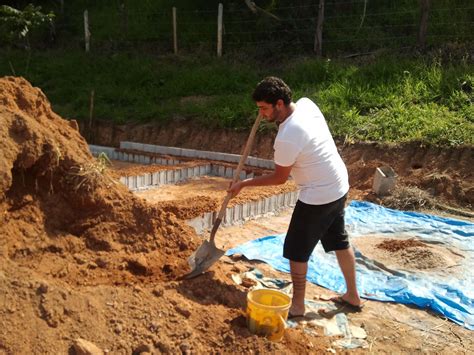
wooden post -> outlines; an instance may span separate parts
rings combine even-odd
[[[173,26],[173,40],[174,54],[178,54],[177,34],[177,32],[176,7],[174,7],[172,8]]]
[[[95,91],[93,90],[91,91],[90,100],[89,121],[89,143],[91,144],[93,141],[93,115],[94,103],[94,99]]]
[[[324,17],[324,12],[325,0],[319,0],[318,12],[317,25],[314,44],[314,52],[315,52],[317,56],[322,56],[322,36]]]
[[[88,14],[88,10],[85,10],[84,13],[84,27],[85,45],[85,51],[88,52],[89,52],[90,48],[90,38],[91,34],[89,30],[89,23]]]
[[[427,32],[429,13],[431,4],[431,0],[420,0],[420,10],[421,14],[420,21],[420,25],[418,35],[418,46],[423,47],[425,47],[426,43]]]
[[[223,28],[222,24],[223,18],[223,4],[219,2],[218,9],[217,29],[217,56],[220,57],[222,56],[222,32]]]
[[[120,10],[122,18],[122,29],[124,37],[124,38],[128,36],[129,24],[128,8],[126,0],[122,0],[120,4]]]

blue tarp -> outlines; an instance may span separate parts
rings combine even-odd
[[[356,250],[358,289],[364,298],[382,301],[391,301],[431,309],[469,329],[474,330],[474,257],[474,224],[466,221],[457,220],[419,213],[393,210],[367,202],[353,201],[346,209],[346,222],[351,238],[374,235],[391,239],[415,237],[427,243],[442,245],[463,255],[460,265],[456,266],[454,273],[447,270],[413,272],[388,269],[379,263],[366,257]],[[244,244],[228,251],[227,256],[237,253],[245,255],[248,259],[261,260],[280,271],[289,272],[289,262],[282,257],[284,234],[272,236],[267,236]],[[319,243],[309,262],[308,281],[338,292],[345,292],[345,284],[334,253],[325,253]]]

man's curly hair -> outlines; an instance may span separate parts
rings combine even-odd
[[[259,82],[252,95],[253,100],[257,102],[262,101],[275,105],[279,99],[283,100],[285,105],[289,105],[292,100],[292,94],[291,90],[285,82],[281,79],[276,77],[271,76],[265,78]]]

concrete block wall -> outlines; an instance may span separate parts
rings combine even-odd
[[[248,202],[244,204],[232,206],[227,208],[222,221],[221,225],[226,226],[238,224],[248,220],[258,218],[278,211],[284,208],[294,206],[298,198],[298,192],[295,191],[285,193],[254,201]],[[186,221],[186,223],[194,228],[199,235],[211,229],[217,217],[218,211],[214,212],[209,212],[195,218]]]
[[[156,187],[161,185],[174,184],[191,178],[210,175],[229,178],[233,178],[236,169],[232,167],[209,163],[191,167],[186,167],[161,171],[153,173],[149,173],[139,176],[125,176],[120,178],[121,182],[133,191]],[[173,166],[181,163],[181,161],[173,158],[169,158],[151,157],[139,154],[132,154],[116,151],[115,148],[101,146],[89,145],[91,152],[94,156],[104,153],[111,159],[130,162],[147,165],[156,164]],[[251,178],[255,175],[252,172],[240,171],[240,179]],[[151,146],[144,144],[140,144],[140,146]],[[173,147],[164,147],[168,149]],[[159,155],[164,153],[155,153]]]
[[[208,175],[232,178],[235,172],[235,168],[213,163],[209,163],[191,167],[185,167],[144,174],[139,176],[127,176],[119,178],[121,182],[133,191],[157,187],[161,185],[172,184],[191,178]],[[227,209],[222,222],[224,226],[236,224],[274,212],[286,207],[294,206],[298,198],[298,191],[293,191],[234,206]],[[240,160],[240,155],[195,150],[180,148],[159,146],[128,142],[121,142],[120,148],[138,150],[163,155],[184,156],[199,159],[215,160],[236,163]],[[95,157],[104,152],[111,159],[146,164],[176,165],[182,162],[177,159],[153,157],[116,151],[115,148],[101,146],[89,145],[91,152]],[[200,234],[212,228],[213,223],[217,217],[217,212],[209,212],[186,222]],[[248,157],[247,165],[263,168],[272,169],[274,166],[272,161],[253,157]],[[250,178],[255,175],[241,170],[240,179]]]
[[[240,161],[241,155],[226,153],[207,151],[173,147],[146,144],[124,141],[120,142],[120,149],[126,149],[143,151],[151,153],[166,155],[181,156],[190,158],[214,160],[223,161],[231,163],[237,163]],[[264,159],[248,156],[246,164],[248,165],[261,168],[274,169],[274,162],[271,160]]]

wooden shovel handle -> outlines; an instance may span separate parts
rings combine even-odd
[[[239,181],[240,173],[247,159],[249,154],[259,125],[263,117],[259,114],[256,119],[254,123],[246,143],[244,150],[242,154],[238,165],[234,173],[232,183]],[[211,233],[210,237],[210,241],[213,242],[215,235],[220,224],[222,220],[228,204],[233,194],[228,193],[225,198],[222,204],[217,218],[214,223]]]

